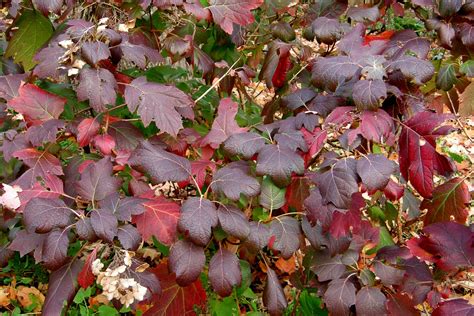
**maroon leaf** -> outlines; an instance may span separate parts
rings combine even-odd
[[[337,315],[350,315],[349,309],[352,305],[356,304],[356,289],[353,283],[347,278],[345,279],[339,279],[331,281],[324,295],[324,299],[328,309],[332,314]]]
[[[21,159],[25,164],[31,168],[16,180],[14,184],[19,184],[20,186],[25,188],[29,188],[33,187],[36,182],[38,177],[45,179],[50,175],[62,175],[63,173],[60,160],[48,152],[42,152],[37,150],[33,148],[29,148],[16,151],[15,150],[14,157]]]
[[[260,184],[255,178],[247,174],[248,165],[237,163],[231,163],[217,171],[214,175],[211,185],[212,190],[217,193],[222,193],[231,200],[239,200],[241,194],[250,197],[257,196],[260,192]]]
[[[198,279],[203,268],[206,262],[206,257],[204,252],[204,248],[200,247],[189,241],[183,240],[179,240],[170,248],[169,263],[170,270],[176,274],[176,283],[184,287],[190,285]]]
[[[117,234],[118,226],[118,222],[116,217],[111,211],[107,210],[99,209],[101,210],[93,210],[91,214],[91,224],[94,231],[97,236],[102,239],[112,244],[114,238]]]
[[[279,133],[274,136],[275,141],[277,141],[278,145],[283,148],[287,148],[295,152],[298,148],[299,149],[304,152],[307,152],[308,148],[305,140],[301,131],[295,131],[284,131]]]
[[[28,232],[46,233],[55,228],[63,228],[72,223],[74,211],[65,205],[64,201],[58,199],[34,198],[29,201],[24,210],[24,215],[23,219]]]
[[[118,220],[123,221],[131,221],[131,215],[138,215],[143,214],[145,210],[144,203],[150,201],[143,198],[130,197],[120,198],[120,195],[118,193],[114,193],[104,198],[100,203],[100,208],[108,210],[112,212],[116,216]]]
[[[211,237],[211,229],[217,225],[218,223],[217,209],[213,203],[207,199],[195,197],[189,197],[181,207],[181,215],[178,222],[178,226],[179,230],[187,235],[196,245],[204,246],[208,243]]]
[[[61,267],[68,259],[67,255],[67,251],[69,244],[69,238],[68,236],[69,230],[67,227],[66,229],[54,230],[48,233],[43,243],[42,252],[42,257],[43,265],[47,268],[51,270],[55,270]]]
[[[96,162],[89,164],[82,173],[80,181],[77,182],[77,188],[78,192],[82,197],[91,201],[98,201],[102,200],[109,195],[117,191],[121,184],[121,180],[113,176],[113,166],[109,158],[104,158]]]
[[[8,75],[0,76],[0,98],[4,99],[8,101],[18,96],[19,95],[18,91],[20,87],[21,83],[21,82],[25,80],[27,76],[26,74],[12,74]]]
[[[218,148],[220,144],[227,140],[230,135],[246,132],[246,128],[240,128],[236,122],[235,118],[238,109],[238,105],[235,101],[234,103],[231,98],[226,98],[221,100],[218,107],[218,111],[217,116],[214,121],[212,125],[211,131],[204,137],[201,143],[203,147],[204,146],[209,144],[213,148]]]
[[[313,264],[311,269],[316,275],[319,281],[322,282],[328,281],[340,278],[346,271],[346,267],[341,260],[343,255],[339,254],[333,256],[327,251],[320,251],[315,254]]]
[[[137,250],[140,245],[142,238],[138,230],[133,225],[127,224],[122,226],[118,227],[117,236],[123,248],[129,250],[133,250],[133,251]]]
[[[33,70],[33,74],[41,78],[51,78],[58,79],[61,75],[65,73],[65,69],[59,68],[63,65],[60,64],[63,57],[68,50],[58,45],[58,41],[53,41],[46,47],[37,52],[34,57],[34,60],[38,62],[38,64]],[[67,38],[67,36],[64,37]]]
[[[258,156],[256,169],[257,175],[270,175],[275,184],[282,186],[289,184],[291,175],[294,172],[301,175],[304,171],[304,161],[298,154],[293,151],[278,145],[265,145],[260,151]]]
[[[307,108],[306,105],[308,103],[317,95],[314,91],[314,90],[307,88],[303,88],[305,89],[300,89],[283,97],[281,101],[283,105],[293,110],[303,107]]]
[[[369,190],[383,189],[387,184],[390,179],[390,176],[395,173],[396,169],[395,163],[387,158],[383,155],[370,154],[362,157],[357,161],[357,172],[362,180]]]
[[[373,287],[364,287],[357,293],[356,300],[356,307],[357,315],[367,316],[376,315],[383,315],[387,314],[385,307],[386,300],[387,300],[385,296],[379,288]]]
[[[92,263],[96,260],[98,247],[96,247],[87,257],[84,265],[78,276],[77,280],[80,286],[85,289],[90,286],[94,284],[95,276],[92,271]]]
[[[36,182],[31,188],[25,189],[17,193],[20,199],[21,205],[16,211],[19,212],[23,212],[24,208],[31,199],[38,197],[52,199],[60,198],[59,197],[64,194],[64,186],[62,180],[58,177],[54,175],[48,174],[45,179]]]
[[[383,143],[390,139],[393,134],[394,125],[393,120],[385,111],[380,109],[377,111],[363,111],[361,115],[361,123],[360,130],[363,137],[370,141],[373,141],[379,143]]]
[[[400,269],[395,268],[389,265],[384,264],[377,260],[374,264],[374,268],[376,276],[380,278],[383,284],[387,286],[392,285],[399,285],[402,283],[404,274],[405,274],[405,271]]]
[[[340,22],[335,19],[324,17],[319,17],[312,22],[311,27],[318,42],[330,45],[334,43],[341,38],[344,33],[344,29]]]
[[[129,164],[135,167],[139,167],[148,173],[149,173],[153,182],[158,183],[168,181],[186,181],[191,174],[191,164],[187,159],[168,152],[156,146],[153,146],[149,141],[144,141],[138,146],[129,158]]]
[[[439,136],[448,134],[449,129],[445,127],[437,128],[447,117],[444,115],[439,115],[429,112],[420,112],[407,121],[402,129],[399,140],[399,158],[400,170],[404,178],[410,181],[413,186],[423,197],[428,198],[432,197],[433,185],[433,177],[435,171],[443,175],[449,175],[455,168],[450,159],[436,152],[436,140]]]
[[[386,86],[383,80],[376,79],[378,80],[360,80],[354,85],[353,90],[353,96],[354,102],[359,110],[377,110],[380,106],[383,101],[387,96],[387,91]]]
[[[139,231],[142,236],[143,240],[150,241],[152,236],[155,236],[162,244],[169,245],[175,240],[177,228],[178,219],[180,216],[180,212],[179,205],[160,196],[159,196],[143,204],[145,208],[144,213],[132,217],[132,220],[136,225]]]
[[[316,128],[311,132],[307,131],[306,129],[302,129],[302,132],[305,140],[309,148],[308,151],[308,156],[311,158],[318,154],[323,147],[327,137],[327,131],[321,130],[320,128]]]
[[[145,77],[139,77],[131,82],[125,89],[125,100],[130,111],[134,112],[137,110],[145,126],[148,126],[153,120],[159,129],[172,135],[176,136],[179,131],[182,127],[182,121],[180,111],[186,108],[193,108],[194,102],[190,97],[180,90],[173,86],[159,84],[157,83],[147,82]]]
[[[285,216],[281,218],[275,218],[272,220],[270,228],[271,232],[271,238],[274,236],[275,240],[272,246],[273,249],[280,251],[281,255],[285,260],[291,257],[295,251],[299,249],[301,232],[300,223],[294,218]]]
[[[35,250],[34,257],[37,262],[41,262],[41,256],[42,246],[44,241],[46,237],[46,234],[37,234],[33,232],[29,232],[26,230],[20,230],[16,235],[11,244],[9,245],[9,249],[19,252],[21,257]]]
[[[256,250],[260,250],[264,248],[269,242],[271,234],[270,229],[268,225],[261,222],[252,222],[254,221],[250,222],[250,232],[247,239],[248,244],[254,249]]]
[[[241,240],[245,240],[250,233],[250,225],[248,220],[243,212],[237,208],[233,206],[224,205],[220,205],[217,212],[219,223],[223,230],[230,235],[240,239]]]
[[[397,293],[390,296],[387,301],[386,305],[389,315],[400,316],[415,316],[420,315],[420,312],[414,308],[414,304],[411,299],[407,294],[401,293]]]
[[[42,311],[46,315],[60,315],[64,305],[64,302],[70,303],[74,297],[78,288],[77,278],[82,268],[83,263],[79,260],[73,260],[66,264],[59,269],[52,272],[49,279],[48,290]]]
[[[224,143],[224,148],[229,154],[234,155],[242,155],[243,158],[248,159],[252,158],[260,149],[264,147],[265,143],[265,139],[261,136],[255,133],[251,132],[246,132],[242,133],[236,133],[231,135]]]
[[[394,70],[400,70],[401,72],[406,78],[414,81],[414,83],[420,85],[429,81],[434,74],[434,67],[430,61],[423,60],[412,56],[406,55],[391,62],[390,67]]]
[[[242,278],[238,256],[226,249],[220,248],[213,256],[209,264],[209,280],[214,291],[216,291],[220,296],[225,297],[231,294],[234,286],[240,285]]]
[[[268,51],[261,69],[259,76],[260,80],[264,79],[268,88],[274,87],[275,83],[282,84],[281,80],[284,80],[287,74],[283,72],[282,65],[287,65],[287,62],[289,62],[289,54],[291,47],[291,45],[278,40],[275,40],[268,45]],[[274,82],[274,78],[276,82]]]
[[[208,8],[211,12],[214,22],[220,26],[227,34],[232,34],[233,30],[233,25],[235,24],[243,26],[250,24],[254,22],[254,17],[250,11],[257,8],[263,4],[263,0],[245,0],[241,1],[233,0],[210,0],[209,2],[210,6]]]
[[[309,189],[310,185],[310,182],[308,178],[303,176],[301,177],[293,177],[292,181],[287,188],[285,196],[286,203],[283,207],[283,209],[286,212],[290,210],[295,210],[299,212],[303,211],[303,204],[304,200],[308,197],[310,193]]]
[[[63,4],[63,0],[33,0],[33,2],[37,10],[42,12],[45,16],[52,12],[58,14],[61,12],[61,8]]]
[[[8,101],[7,105],[24,116],[26,120],[36,125],[51,119],[58,119],[60,114],[63,112],[66,99],[55,95],[43,90],[32,84],[25,84],[18,89],[19,95],[16,97]]]
[[[92,65],[96,65],[99,61],[110,58],[110,52],[109,48],[105,43],[97,41],[88,41],[82,44],[82,55],[83,59]]]
[[[348,56],[338,56],[334,57],[319,58],[313,66],[312,71],[312,80],[315,85],[320,87],[324,87],[332,91],[334,91],[338,85],[353,78],[357,72],[361,70],[360,66]]]
[[[142,69],[143,69],[147,66],[147,62],[151,62],[154,63],[163,61],[163,58],[157,50],[147,46],[140,44],[134,44],[127,40],[125,40],[118,46],[123,54],[122,59],[126,60],[133,63]]]
[[[464,180],[460,178],[454,178],[437,187],[433,191],[433,196],[430,200],[424,199],[420,206],[421,209],[429,209],[424,219],[424,225],[428,225],[437,222],[450,221],[452,217],[457,223],[465,224],[468,214],[468,205],[470,201],[469,189]]]
[[[93,138],[92,142],[95,148],[99,150],[103,155],[110,155],[112,154],[112,150],[114,149],[116,144],[114,138],[111,136],[107,134],[103,134],[101,135],[97,135]]]
[[[442,302],[441,302],[437,308],[433,311],[432,316],[447,316],[451,315],[466,316],[471,316],[474,312],[474,305],[469,304],[469,302],[463,299],[454,299]]]
[[[25,133],[18,134],[15,130],[9,130],[2,135],[2,143],[1,150],[3,154],[3,158],[7,163],[13,158],[13,154],[17,151],[31,147],[30,143],[27,139]]]
[[[109,129],[108,131],[110,135],[114,138],[116,143],[117,149],[122,150],[133,151],[139,144],[144,138],[140,131],[134,126],[128,122],[118,121],[120,122],[114,122],[109,125]]]
[[[40,146],[44,143],[49,142],[56,142],[56,136],[57,132],[65,126],[64,121],[60,120],[52,119],[47,121],[40,125],[30,127],[26,132],[26,136],[29,142],[35,147]]]
[[[378,6],[374,6],[369,8],[359,7],[349,7],[347,14],[347,16],[351,18],[353,21],[358,22],[375,22],[379,19],[380,15],[380,12]]]
[[[117,84],[113,74],[108,70],[101,68],[97,69],[85,68],[80,71],[79,84],[76,89],[77,95],[79,101],[89,100],[90,105],[96,112],[102,112],[106,109],[106,105],[115,105]]]
[[[79,144],[79,146],[83,147],[89,144],[91,140],[94,136],[98,134],[100,127],[100,125],[96,118],[85,118],[79,124],[77,128],[78,132],[77,136],[77,140]]]
[[[267,281],[264,289],[263,296],[263,303],[267,308],[270,315],[281,315],[283,311],[287,306],[287,300],[284,292],[277,275],[273,269],[267,268]]]

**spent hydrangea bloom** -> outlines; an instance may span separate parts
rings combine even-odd
[[[18,197],[18,192],[22,192],[22,189],[18,186],[11,186],[7,184],[3,184],[3,188],[5,192],[4,194],[0,196],[0,204],[9,209],[14,210],[20,207],[21,206],[21,202],[19,196]]]
[[[95,259],[97,260],[94,260],[91,266],[92,267],[92,271],[94,275],[99,275],[104,266],[100,259]]]

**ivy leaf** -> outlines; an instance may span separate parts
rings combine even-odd
[[[268,267],[267,272],[267,279],[263,294],[263,303],[267,308],[270,315],[281,315],[284,309],[287,307],[288,303],[285,294],[281,285],[278,277],[274,270]]]
[[[117,236],[117,230],[118,224],[117,217],[109,210],[93,210],[91,214],[91,223],[95,233],[98,237],[110,243],[114,242],[114,237]]]
[[[241,1],[235,0],[210,0],[208,8],[211,12],[214,22],[220,26],[225,32],[231,35],[233,32],[233,25],[235,24],[243,26],[253,23],[255,19],[250,11],[257,8],[263,4],[263,0],[245,0]]]
[[[192,108],[194,104],[193,100],[183,92],[174,86],[160,84],[147,81],[145,77],[139,77],[133,81],[126,87],[124,97],[130,111],[133,112],[137,111],[145,126],[148,126],[153,120],[159,129],[172,135],[176,136],[182,127],[182,115],[180,112],[187,108]]]
[[[424,219],[424,226],[437,222],[450,221],[452,216],[458,223],[465,224],[468,214],[468,205],[470,201],[470,196],[468,187],[464,180],[460,178],[454,178],[437,187],[433,191],[433,197],[430,199],[425,199],[420,206],[421,209],[429,209]]]
[[[159,265],[154,269],[152,271],[159,279],[162,289],[162,294],[158,296],[154,296],[153,303],[154,306],[145,312],[144,316],[162,315],[164,316],[187,315],[192,315],[195,311],[195,306],[199,308],[205,308],[207,300],[206,293],[199,279],[185,287],[179,286],[176,282],[175,276],[169,273],[167,264],[164,263]]]
[[[280,218],[274,218],[271,223],[270,227],[271,233],[271,238],[275,238],[272,248],[278,251],[280,251],[281,255],[284,259],[289,259],[293,254],[299,248],[300,244],[300,240],[301,230],[299,222],[294,218],[286,216]]]
[[[421,196],[428,198],[432,197],[433,185],[433,177],[435,171],[446,176],[455,170],[455,167],[449,159],[436,151],[436,140],[439,136],[448,134],[450,130],[447,126],[438,128],[439,125],[446,120],[447,116],[428,112],[419,112],[407,121],[405,123],[399,138],[399,160],[400,170],[403,177],[411,183]]]
[[[337,208],[346,209],[350,205],[352,194],[358,191],[357,177],[356,172],[356,161],[352,158],[349,158],[340,160],[327,171],[314,175],[312,179],[318,186],[321,193],[328,201],[333,203]]]
[[[96,162],[94,162],[87,166],[85,170],[82,172],[80,181],[77,182],[77,188],[78,192],[82,197],[91,201],[100,201],[109,195],[117,191],[121,184],[121,180],[113,176],[113,166],[109,158],[104,158]]]
[[[36,125],[51,119],[58,119],[63,110],[66,103],[66,99],[55,95],[43,90],[32,84],[23,84],[18,91],[19,95],[16,97],[8,101],[8,106],[23,115],[25,119]]]
[[[231,200],[238,200],[242,194],[248,197],[256,196],[260,191],[260,184],[255,178],[247,174],[249,168],[247,164],[236,163],[234,162],[218,170],[214,175],[211,185],[212,190],[217,193],[222,193]]]
[[[83,264],[81,260],[73,260],[64,265],[59,269],[52,272],[49,279],[48,290],[42,311],[46,315],[60,315],[63,309],[64,302],[70,303],[74,297],[78,288],[77,278],[82,268]]]
[[[356,304],[356,289],[353,283],[347,278],[344,279],[339,279],[331,281],[324,295],[324,300],[326,304],[328,309],[332,314],[339,315],[350,315],[349,309],[352,305]]]
[[[216,291],[220,296],[225,297],[231,294],[234,286],[240,285],[242,278],[238,256],[226,249],[220,248],[213,256],[209,264],[209,280],[214,291]]]
[[[220,225],[224,231],[230,235],[240,239],[241,240],[245,240],[250,233],[250,225],[248,220],[244,213],[236,207],[228,205],[220,205],[217,212]]]
[[[72,223],[74,211],[68,207],[63,201],[59,199],[38,198],[34,198],[29,201],[24,210],[23,215],[24,224],[28,231],[39,233],[46,233],[55,228],[63,228]]]
[[[49,19],[44,16],[37,11],[33,10],[24,10],[15,25],[18,29],[10,40],[5,55],[6,58],[13,57],[16,63],[21,63],[25,70],[30,70],[36,64],[33,58],[37,50],[43,46],[46,43],[53,33],[53,27]]]
[[[357,162],[357,172],[361,178],[363,183],[366,185],[369,190],[378,190],[382,189],[387,185],[391,175],[395,173],[396,169],[395,163],[384,156],[384,155],[369,154],[366,156],[362,156]]]
[[[463,92],[460,96],[459,113],[460,115],[465,116],[469,116],[474,115],[474,84],[470,83]]]
[[[176,283],[183,287],[190,285],[198,279],[203,268],[206,262],[206,257],[204,252],[204,248],[200,247],[189,241],[185,240],[179,240],[170,248],[169,263],[170,270],[176,274]]]
[[[260,205],[267,209],[271,211],[280,208],[284,206],[286,201],[285,196],[286,188],[280,188],[273,183],[269,177],[265,177],[262,183],[262,189],[261,193],[259,197],[259,201]]]
[[[130,157],[128,161],[131,166],[138,167],[149,173],[153,182],[158,183],[168,181],[186,181],[191,174],[191,164],[187,159],[168,152],[156,146],[153,146],[149,141],[143,141],[135,150]]]
[[[386,314],[385,304],[387,299],[380,289],[373,287],[368,287],[367,286],[359,290],[356,296],[356,310],[358,315],[362,315],[366,316],[373,315],[382,315]]]
[[[118,239],[124,249],[130,250],[134,251],[138,249],[142,240],[142,238],[138,230],[134,226],[129,224],[125,224],[125,225],[118,227],[117,234]]]
[[[218,148],[220,144],[227,140],[230,135],[246,132],[246,128],[240,128],[235,120],[236,115],[238,110],[238,105],[235,101],[234,103],[231,98],[225,98],[220,101],[218,108],[217,116],[214,121],[212,125],[211,131],[204,137],[201,143],[202,146],[209,145],[213,148]]]
[[[234,155],[242,155],[243,158],[248,159],[252,158],[260,149],[264,147],[265,143],[265,138],[255,133],[251,132],[240,133],[232,134],[224,143],[224,148],[229,154]]]
[[[132,216],[132,221],[136,226],[142,236],[143,240],[150,241],[153,235],[162,243],[169,246],[175,239],[176,237],[177,226],[180,215],[179,205],[161,196],[158,196],[143,204],[145,211],[141,214]]]
[[[381,102],[387,97],[387,91],[386,86],[384,81],[379,79],[374,80],[360,80],[355,83],[353,89],[353,96],[354,102],[359,110],[377,110],[380,106]]]
[[[273,181],[279,186],[286,186],[290,181],[290,177],[293,172],[301,175],[304,171],[304,160],[295,152],[287,148],[283,148],[278,145],[265,145],[260,151],[258,156],[256,169],[257,175],[270,175]]]
[[[202,246],[206,246],[211,237],[211,231],[218,223],[217,209],[213,203],[207,199],[195,197],[189,197],[181,207],[181,215],[178,222],[178,227],[180,231],[184,233],[196,244]]]
[[[68,228],[60,230],[58,229],[52,231],[48,233],[43,243],[42,252],[42,257],[43,265],[47,268],[51,270],[55,270],[61,267],[67,260],[67,252],[69,244],[69,236],[68,238],[69,229]]]
[[[112,73],[106,69],[101,68],[97,69],[85,68],[81,70],[79,78],[79,84],[76,89],[78,101],[90,100],[89,101],[90,106],[97,112],[102,112],[106,109],[106,105],[115,105],[117,84],[115,79]]]

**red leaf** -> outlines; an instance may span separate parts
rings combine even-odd
[[[196,161],[192,161],[191,164],[191,171],[193,176],[195,176],[196,181],[199,187],[202,188],[204,184],[208,169],[215,173],[216,169],[216,165],[215,162],[207,160],[200,160]]]
[[[64,185],[61,179],[56,176],[51,174],[47,174],[45,178],[43,179],[44,183],[38,181],[30,189],[25,189],[18,193],[21,203],[21,205],[17,212],[22,212],[26,204],[32,199],[36,197],[47,198],[56,198],[64,193]]]
[[[304,138],[305,141],[308,146],[309,149],[305,156],[305,163],[307,164],[314,156],[318,154],[323,147],[326,140],[327,135],[327,131],[324,131],[319,128],[315,128],[312,132],[307,131],[304,127],[301,130],[303,134]]]
[[[160,196],[143,204],[145,208],[145,212],[141,214],[132,217],[132,222],[136,224],[138,229],[144,240],[150,240],[153,235],[163,244],[170,245],[175,240],[178,220],[180,215],[180,210],[179,205]]]
[[[31,168],[14,182],[19,185],[23,188],[29,188],[33,187],[36,182],[38,177],[45,179],[49,174],[58,175],[63,175],[63,172],[60,160],[54,156],[50,153],[45,151],[39,151],[33,148],[27,148],[14,152],[13,156],[22,160],[25,164]]]
[[[23,115],[27,121],[34,125],[37,125],[51,119],[58,119],[61,113],[63,112],[66,99],[50,93],[32,84],[25,84],[18,89],[19,94],[20,95],[8,101],[8,106]]]
[[[77,140],[79,144],[79,146],[83,147],[89,144],[92,138],[98,133],[100,126],[99,122],[96,121],[96,118],[86,118],[79,123],[78,128]]]
[[[288,50],[283,50],[280,55],[278,64],[272,78],[272,83],[275,88],[279,88],[283,86],[285,84],[286,80],[286,76],[289,70],[291,69],[292,65],[290,58],[290,51]]]
[[[400,199],[403,195],[404,191],[404,187],[401,185],[397,183],[392,180],[389,180],[389,181],[385,188],[384,189],[384,193],[387,198],[392,201],[396,201]]]
[[[363,44],[364,46],[369,45],[373,41],[388,41],[395,33],[396,32],[392,30],[388,30],[376,35],[365,35]]]
[[[168,266],[166,263],[162,263],[152,270],[151,270],[159,279],[162,289],[162,294],[154,296],[152,302],[154,306],[145,312],[144,316],[148,316],[161,315],[165,316],[186,315],[197,315],[194,311],[195,306],[205,308],[207,300],[206,292],[205,292],[199,279],[186,287],[180,287],[176,282],[175,275],[168,272]]]
[[[214,22],[220,26],[227,34],[232,34],[233,30],[235,24],[243,26],[253,23],[255,19],[250,10],[258,8],[265,1],[261,0],[210,0],[209,2],[210,6],[208,8],[211,12]]]
[[[282,207],[285,212],[289,212],[288,211],[290,207],[295,209],[295,211],[301,212],[303,209],[303,203],[305,199],[309,196],[309,186],[310,182],[308,178],[295,176],[292,180],[291,184],[287,187],[286,196],[285,194],[286,204]]]
[[[468,214],[468,206],[470,199],[469,190],[464,180],[460,178],[454,178],[435,188],[433,192],[433,198],[429,200],[427,199],[423,200],[420,207],[422,209],[429,209],[424,219],[424,224],[427,225],[437,222],[450,221],[452,216],[458,223],[465,224]]]
[[[115,147],[116,143],[113,137],[107,134],[102,134],[104,135],[98,135],[93,138],[93,143],[96,148],[104,155],[111,155],[112,151]]]
[[[95,277],[93,273],[92,272],[92,263],[96,260],[98,247],[97,249],[97,246],[87,257],[85,264],[80,272],[78,276],[78,282],[81,287],[85,289],[86,288],[90,286],[94,283]]]

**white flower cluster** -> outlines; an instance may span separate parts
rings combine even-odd
[[[113,268],[109,267],[104,271],[101,271],[105,265],[97,258],[92,264],[92,273],[97,276],[97,283],[101,285],[103,290],[103,294],[107,297],[108,300],[116,299],[120,301],[120,303],[128,307],[135,301],[139,301],[143,300],[147,292],[147,288],[136,282],[134,278],[129,278],[125,271],[132,265],[131,257],[128,252],[125,252],[123,264],[117,266]]]
[[[18,193],[23,191],[22,190],[18,185],[11,186],[7,184],[3,184],[3,189],[5,192],[4,194],[0,196],[0,205],[1,205],[11,210],[15,210],[21,206],[21,202]]]

